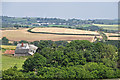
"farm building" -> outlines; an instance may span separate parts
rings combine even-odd
[[[8,54],[14,54],[15,52],[15,50],[7,50],[3,53]]]
[[[33,45],[33,44],[24,43],[21,43],[17,44],[17,45],[14,56],[24,56],[33,55],[36,51],[38,48],[38,47]]]

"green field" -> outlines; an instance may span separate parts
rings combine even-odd
[[[92,24],[95,26],[101,27],[106,30],[118,30],[118,25],[111,25],[99,24]]]
[[[90,27],[92,25],[90,24],[84,24],[79,26],[83,27]]]
[[[68,27],[68,25],[47,25],[50,27]]]
[[[2,55],[2,70],[5,70],[9,68],[14,66],[15,65],[19,68],[17,69],[22,69],[22,65],[24,62],[26,58],[20,57],[8,56]]]

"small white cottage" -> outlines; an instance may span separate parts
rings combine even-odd
[[[33,55],[36,51],[38,48],[38,47],[33,45],[33,44],[24,43],[21,43],[17,44],[17,45],[14,56],[24,56]]]

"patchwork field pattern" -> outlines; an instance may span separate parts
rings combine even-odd
[[[94,38],[94,36],[80,35],[63,35],[49,34],[39,34],[27,32],[27,30],[31,29],[29,28],[23,28],[25,29],[11,30],[2,30],[1,33],[2,31],[2,36],[5,37],[6,37],[10,40],[13,41],[17,41],[24,40],[32,42],[30,41],[48,40],[57,41],[61,40],[65,40],[69,41],[74,40],[88,40],[92,42]],[[39,31],[42,31],[48,31],[56,33],[54,32],[58,33],[56,32],[60,33],[64,33],[62,32],[66,33],[70,33],[77,34],[77,33],[82,34],[87,34],[85,33],[90,34],[99,34],[96,32],[88,31],[80,30],[68,29],[64,28],[66,29],[62,28],[42,28],[42,30]],[[38,30],[39,32],[38,28],[34,28],[34,31],[37,30],[37,32]]]
[[[101,27],[106,30],[118,30],[118,25],[111,25],[99,24],[92,24],[99,27]]]

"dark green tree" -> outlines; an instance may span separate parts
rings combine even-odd
[[[40,53],[35,53],[34,56],[33,56],[29,58],[24,62],[23,67],[24,71],[28,71],[26,72],[36,70],[39,68],[43,68],[41,67],[45,66],[46,62],[46,58],[39,54]]]
[[[9,44],[9,40],[5,37],[3,37],[2,40],[2,44],[4,45],[8,45]]]

